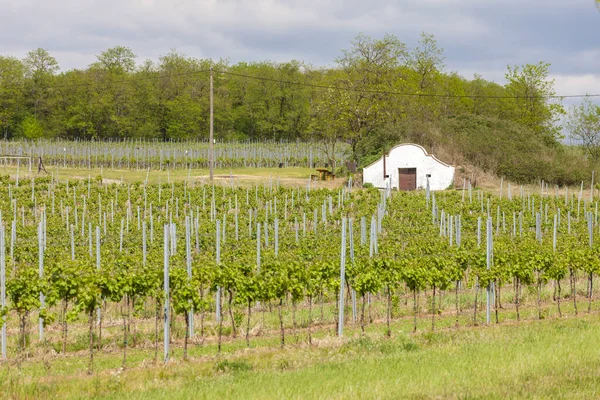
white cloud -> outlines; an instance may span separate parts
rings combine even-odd
[[[564,95],[593,94],[600,94],[600,74],[587,74],[583,75],[552,75],[551,78],[555,79],[555,87],[557,94]]]
[[[148,58],[156,59],[174,47],[192,57],[227,58],[233,62],[263,60],[285,61],[293,58],[320,65],[329,65],[359,32],[377,37],[389,32],[410,45],[415,44],[421,31],[434,33],[445,51],[446,59],[450,70],[479,72],[488,79],[502,79],[507,64],[533,63],[543,60],[553,64],[552,71],[565,76],[593,74],[600,68],[600,50],[595,39],[600,35],[600,14],[590,0],[533,0],[526,2],[519,0],[411,0],[277,0],[64,0],[53,2],[42,0],[0,0],[3,23],[0,27],[0,53],[22,57],[31,49],[42,46],[55,55],[63,69],[83,68],[95,60],[95,54],[115,45],[130,46],[141,60]]]

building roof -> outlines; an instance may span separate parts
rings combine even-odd
[[[404,144],[399,144],[393,147],[389,150],[388,155],[394,150],[400,147],[407,146],[411,146],[416,147],[422,150],[425,156],[430,157],[432,157],[434,160],[447,167],[451,167],[450,165],[438,159],[432,154],[428,154],[428,153],[425,148],[417,144],[411,143],[402,143]],[[362,169],[368,168],[372,166],[381,160],[382,160],[383,156],[378,159]]]

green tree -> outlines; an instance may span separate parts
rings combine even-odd
[[[187,57],[183,54],[172,51],[166,55],[160,57],[158,67],[159,78],[157,83],[158,87],[158,126],[163,139],[173,138],[177,139],[188,138],[199,138],[201,133],[208,133],[208,113],[209,83],[208,74],[201,75],[201,71],[209,70],[211,63],[207,60],[200,60]]]
[[[361,34],[353,41],[350,49],[343,51],[343,55],[336,60],[339,70],[332,83],[336,86],[345,88],[345,90],[331,92],[340,98],[331,98],[340,108],[340,116],[347,132],[346,141],[350,144],[354,158],[359,159],[361,155],[357,153],[358,145],[365,137],[375,132],[383,127],[398,114],[398,110],[393,108],[392,96],[384,92],[394,90],[398,87],[397,82],[402,81],[402,77],[398,75],[397,69],[401,64],[401,60],[408,56],[406,45],[393,35],[386,35],[381,39],[375,39]]]
[[[127,74],[134,72],[136,66],[135,62],[136,56],[130,48],[121,46],[116,46],[106,50],[97,55],[97,62],[91,65],[118,75]]]
[[[41,124],[36,120],[34,116],[29,115],[21,122],[21,136],[27,139],[31,140],[35,140],[43,137],[44,130]]]
[[[4,138],[8,137],[14,132],[19,114],[22,109],[23,96],[24,96],[23,90],[25,67],[21,61],[13,57],[4,57],[0,56],[0,129]]]
[[[334,171],[336,167],[336,152],[340,143],[348,138],[347,125],[347,115],[346,111],[349,107],[350,97],[347,92],[334,88],[317,91],[311,102],[311,113],[312,117],[310,125],[310,137],[319,141],[327,158],[329,164]],[[336,73],[332,71],[324,82],[336,83]]]
[[[566,127],[571,137],[581,144],[591,158],[595,161],[600,160],[600,106],[594,103],[587,97],[580,105],[576,105],[572,107],[567,118]]]
[[[564,110],[561,104],[553,99],[555,95],[554,80],[549,80],[549,73],[550,63],[540,62],[536,64],[527,64],[521,67],[517,66],[508,66],[505,74],[507,94],[515,98],[508,100],[506,105],[514,120],[529,128],[545,140],[546,144],[554,144],[561,136],[560,129],[557,124],[560,115],[564,114]]]
[[[74,139],[98,139],[103,132],[99,125],[98,120],[101,109],[97,108],[94,99],[96,98],[95,81],[93,72],[89,70],[73,70],[63,73],[57,77],[61,83],[55,90],[56,94],[56,100],[54,104],[54,110],[51,117],[51,125],[56,135]]]
[[[129,48],[118,46],[102,52],[96,56],[98,61],[90,65],[89,70],[93,75],[95,84],[91,88],[95,92],[92,101],[95,117],[95,128],[96,134],[109,138],[132,137],[136,129],[135,120],[135,96],[134,89],[129,80],[133,78],[133,72],[135,68],[135,55]]]
[[[409,52],[405,53],[405,58],[406,66],[414,71],[417,77],[417,85],[420,91],[424,93],[428,89],[434,86],[439,75],[443,71],[444,65],[444,60],[443,49],[439,47],[434,35],[423,32],[417,46]]]
[[[54,81],[55,76],[59,69],[59,65],[55,58],[51,56],[47,50],[40,48],[29,52],[23,61],[26,68],[26,76],[28,79],[26,87],[27,98],[28,104],[32,107],[34,117],[36,120],[40,117],[43,121],[51,111],[51,93],[50,88]]]

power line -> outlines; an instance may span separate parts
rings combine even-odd
[[[214,70],[214,72],[226,75],[256,80],[298,86],[309,87],[313,88],[361,93],[378,94],[402,97],[474,99],[555,99],[600,97],[600,94],[549,95],[543,96],[497,95],[475,95],[477,94],[466,95],[434,93],[404,92],[385,90],[356,88],[345,86],[326,85],[322,84],[296,81],[292,81],[246,74],[238,73],[225,70]],[[149,76],[110,81],[112,80],[69,84],[51,85],[44,89],[54,89],[84,87],[98,85],[99,83],[116,84],[126,84],[136,82],[196,75],[200,74],[209,73],[210,69],[199,70],[175,74],[164,75],[158,74]]]
[[[541,96],[504,96],[482,95],[460,95],[432,93],[414,93],[392,91],[368,89],[363,89],[357,88],[315,84],[303,82],[281,80],[273,78],[262,77],[226,71],[219,71],[224,74],[252,79],[292,85],[303,86],[326,89],[345,91],[350,91],[363,93],[382,94],[407,97],[430,97],[453,98],[481,98],[502,99],[551,98],[555,98],[559,99],[570,98],[600,97],[600,94],[555,95]]]

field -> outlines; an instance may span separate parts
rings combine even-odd
[[[275,347],[229,350],[221,356],[203,354],[202,348],[194,349],[191,361],[174,360],[166,366],[150,362],[153,352],[137,350],[132,354],[130,366],[123,371],[120,367],[120,356],[107,351],[97,358],[103,370],[88,377],[81,355],[55,356],[46,365],[41,361],[24,363],[19,370],[13,363],[0,368],[0,382],[5,398],[129,398],[133,399],[240,398],[257,399],[280,398],[510,398],[595,398],[599,396],[598,371],[600,365],[597,348],[598,314],[588,316],[485,327],[453,329],[412,334],[402,331],[402,324],[394,324],[394,335],[390,339],[383,337],[381,329],[374,329],[366,335],[353,338],[325,340],[313,346],[291,345],[282,350]]]
[[[18,141],[0,140],[0,155],[41,157],[48,170],[59,168],[93,168],[141,170],[209,169],[209,144],[204,141],[173,141],[169,142],[142,140],[130,140],[109,142],[105,141],[66,141],[58,140]],[[349,148],[343,144],[338,144],[335,151],[326,152],[324,146],[315,142],[288,142],[263,141],[259,142],[216,142],[214,146],[215,168],[219,169],[238,168],[262,168],[297,167],[309,168],[326,165],[331,157],[338,162],[345,158],[344,154]],[[29,163],[23,160],[7,159],[9,165],[29,168]]]
[[[202,169],[188,167],[158,171],[54,166],[52,174],[33,178],[19,166],[4,166],[0,196],[0,267],[5,358],[0,368],[1,396],[12,398],[66,397],[133,398],[266,398],[593,397],[598,396],[598,352],[594,350],[600,306],[594,295],[594,282],[600,270],[597,198],[578,190],[505,190],[495,195],[474,188],[432,193],[421,191],[406,193],[355,188],[342,181],[327,185],[309,182],[309,167],[221,169],[213,186]]]

